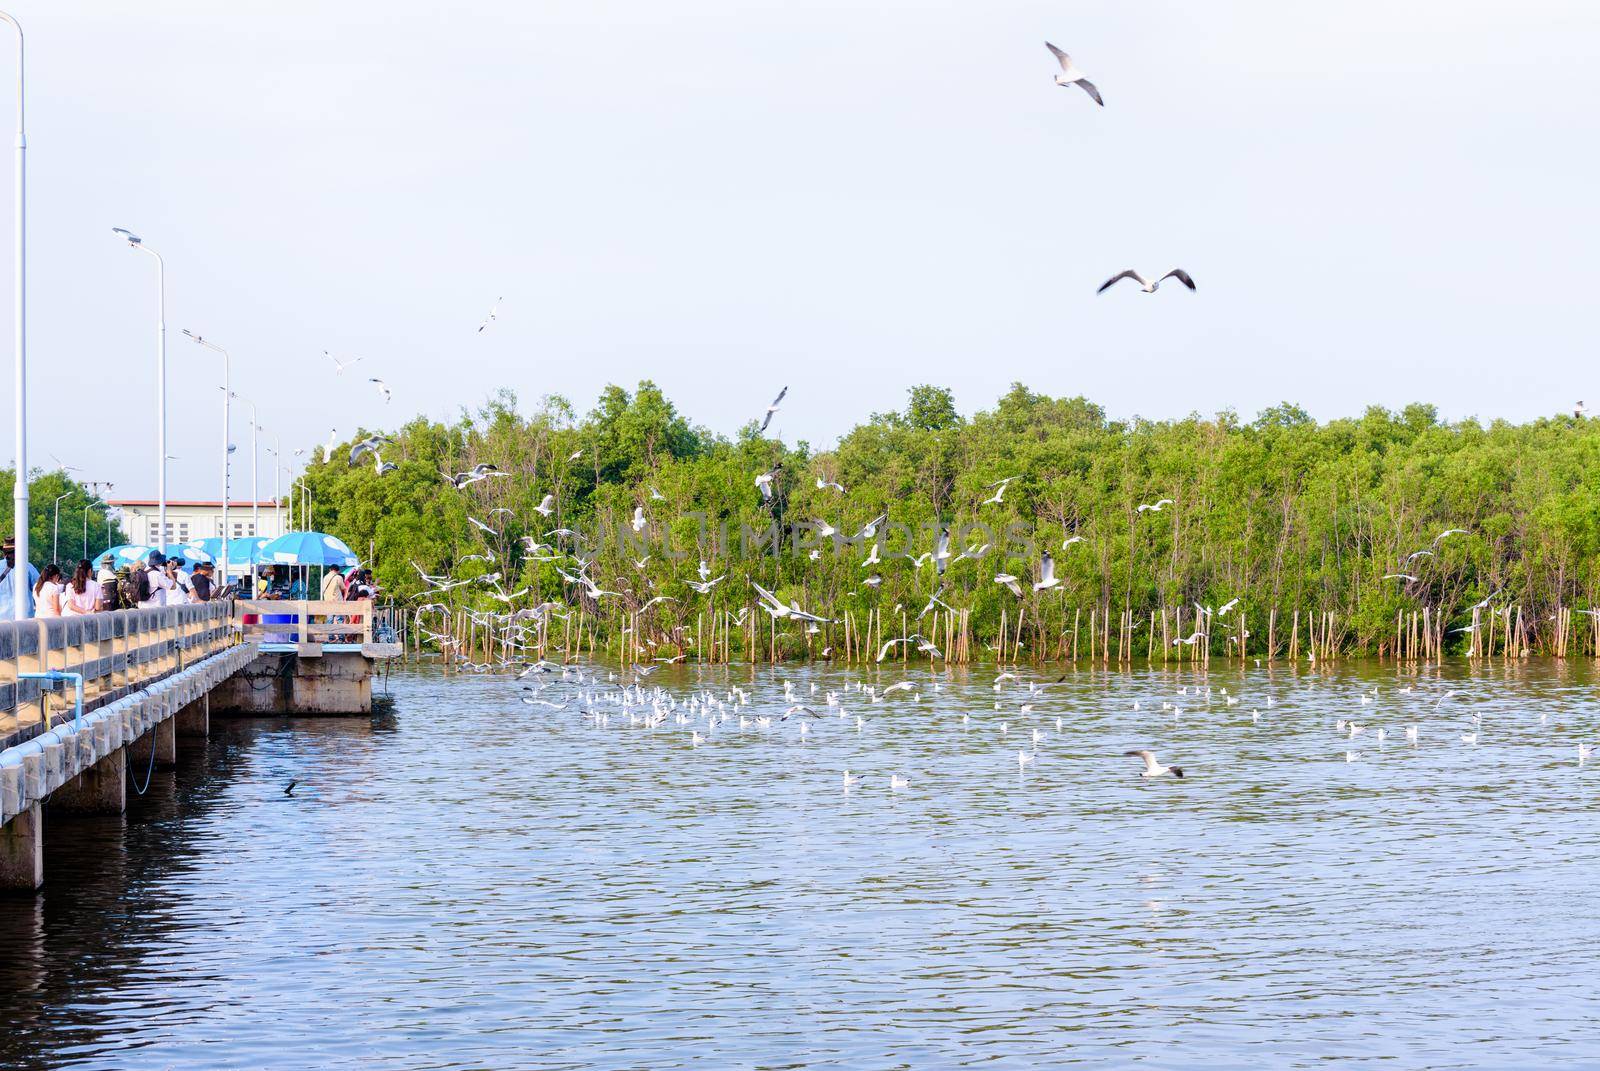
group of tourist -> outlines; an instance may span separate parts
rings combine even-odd
[[[90,559],[81,559],[69,574],[53,562],[41,570],[29,564],[27,571],[34,618],[68,617],[112,610],[204,603],[235,592],[216,578],[214,565],[206,561],[191,566],[154,549],[143,558],[116,568],[112,555],[102,557],[97,571]],[[329,567],[324,574],[319,592],[323,601],[354,601],[374,598],[378,588],[369,569]],[[289,600],[305,599],[307,585],[302,571],[281,564],[258,567],[253,592],[258,599]],[[15,551],[14,542],[7,538],[0,546],[0,620],[13,619]]]
[[[208,602],[222,594],[222,587],[215,581],[213,564],[204,561],[191,567],[158,551],[151,551],[146,557],[115,569],[112,555],[102,557],[98,571],[89,559],[81,559],[69,575],[56,563],[49,563],[41,571],[29,564],[34,617],[43,618],[77,616],[119,609],[146,608]],[[14,597],[11,584],[0,577],[0,620],[10,616]],[[14,565],[14,550],[9,540],[5,545],[5,579]]]

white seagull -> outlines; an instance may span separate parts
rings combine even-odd
[[[989,498],[980,503],[980,505],[993,504],[998,504],[1002,503],[1004,494],[1009,483],[1014,481],[1020,477],[1009,477],[997,482],[985,486],[997,489],[995,493]]]
[[[1122,279],[1132,279],[1139,283],[1144,293],[1155,293],[1161,282],[1169,278],[1175,278],[1192,291],[1197,289],[1193,279],[1184,269],[1175,268],[1153,280],[1149,280],[1133,269],[1125,270],[1111,277],[1098,288],[1097,293],[1102,293]]]
[[[333,356],[330,351],[324,349],[324,355],[334,363],[336,375],[341,374],[347,368],[365,358],[358,356],[344,362]]]
[[[1103,100],[1097,88],[1077,69],[1069,55],[1047,41],[1046,46],[1059,62],[1061,69],[1054,79],[1056,85],[1062,87],[1077,86],[1081,88],[1099,105],[1103,107]]]
[[[488,325],[496,320],[499,302],[503,301],[503,297],[497,297],[496,301],[489,312],[486,318],[477,329],[478,333],[482,333]]]
[[[786,385],[766,408],[761,426],[760,431],[764,432],[767,428],[774,414],[779,411],[781,404],[787,393],[788,388]]]
[[[1161,512],[1166,506],[1174,504],[1172,499],[1162,499],[1153,504],[1139,504],[1136,512],[1143,513],[1147,511],[1152,512]]]
[[[1060,585],[1060,580],[1056,578],[1053,557],[1046,551],[1041,557],[1040,568],[1041,579],[1033,585],[1034,591],[1046,590]]]
[[[1180,779],[1184,777],[1184,773],[1180,767],[1159,764],[1153,751],[1141,749],[1123,752],[1125,757],[1137,757],[1143,760],[1144,766],[1141,776],[1148,778],[1154,777],[1169,776]]]
[[[369,382],[375,384],[379,392],[382,396],[386,404],[391,400],[392,391],[382,379],[375,378],[369,378]]]

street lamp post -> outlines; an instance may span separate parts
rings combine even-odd
[[[54,512],[52,552],[51,561],[59,564],[59,522],[60,512],[59,507],[62,500],[72,495],[74,491],[70,490],[56,497],[53,507]]]
[[[17,129],[15,142],[14,337],[15,416],[15,475],[13,492],[14,510],[13,530],[16,567],[12,572],[14,617],[19,621],[29,618],[31,593],[27,580],[29,556],[29,504],[26,417],[26,245],[25,239],[26,175],[24,36],[19,22],[8,13],[0,12],[0,20],[10,24],[17,31]]]
[[[279,437],[275,435],[273,441],[273,447],[269,449],[274,459],[274,522],[280,536],[284,530],[282,519],[281,494],[281,479],[283,468],[280,453],[280,444]]]
[[[198,344],[222,355],[224,364],[222,440],[222,525],[220,559],[222,588],[228,584],[229,552],[231,533],[228,522],[229,498],[230,430],[230,413],[232,394],[230,389],[231,369],[231,359],[225,349],[184,328],[183,334]]]
[[[257,434],[261,429],[257,423],[255,402],[250,401],[251,415],[251,433],[252,455],[251,459],[252,495],[252,537],[260,537],[259,514],[259,499],[257,479],[258,473],[258,457]]]
[[[166,336],[165,313],[164,262],[160,254],[144,245],[140,237],[123,228],[112,228],[113,232],[123,236],[131,247],[154,257],[157,265],[158,316],[157,333],[157,391],[158,413],[157,445],[158,465],[158,544],[164,546],[168,542],[166,485],[167,459],[166,444],[166,359],[165,340]]]

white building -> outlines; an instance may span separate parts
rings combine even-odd
[[[112,499],[107,504],[121,512],[120,525],[130,542],[158,545],[182,543],[191,539],[224,536],[238,538],[257,536],[273,538],[285,532],[286,514],[276,502],[229,501],[228,506],[228,531],[224,533],[221,501],[167,500],[166,511],[168,533],[165,539],[157,539],[159,507],[155,500]],[[255,519],[258,515],[260,531],[256,530]]]

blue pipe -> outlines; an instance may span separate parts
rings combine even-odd
[[[81,673],[69,671],[49,671],[40,673],[17,673],[18,679],[33,679],[47,681],[57,685],[71,679],[75,685],[75,710],[73,726],[75,732],[81,728],[84,702],[84,678]]]

